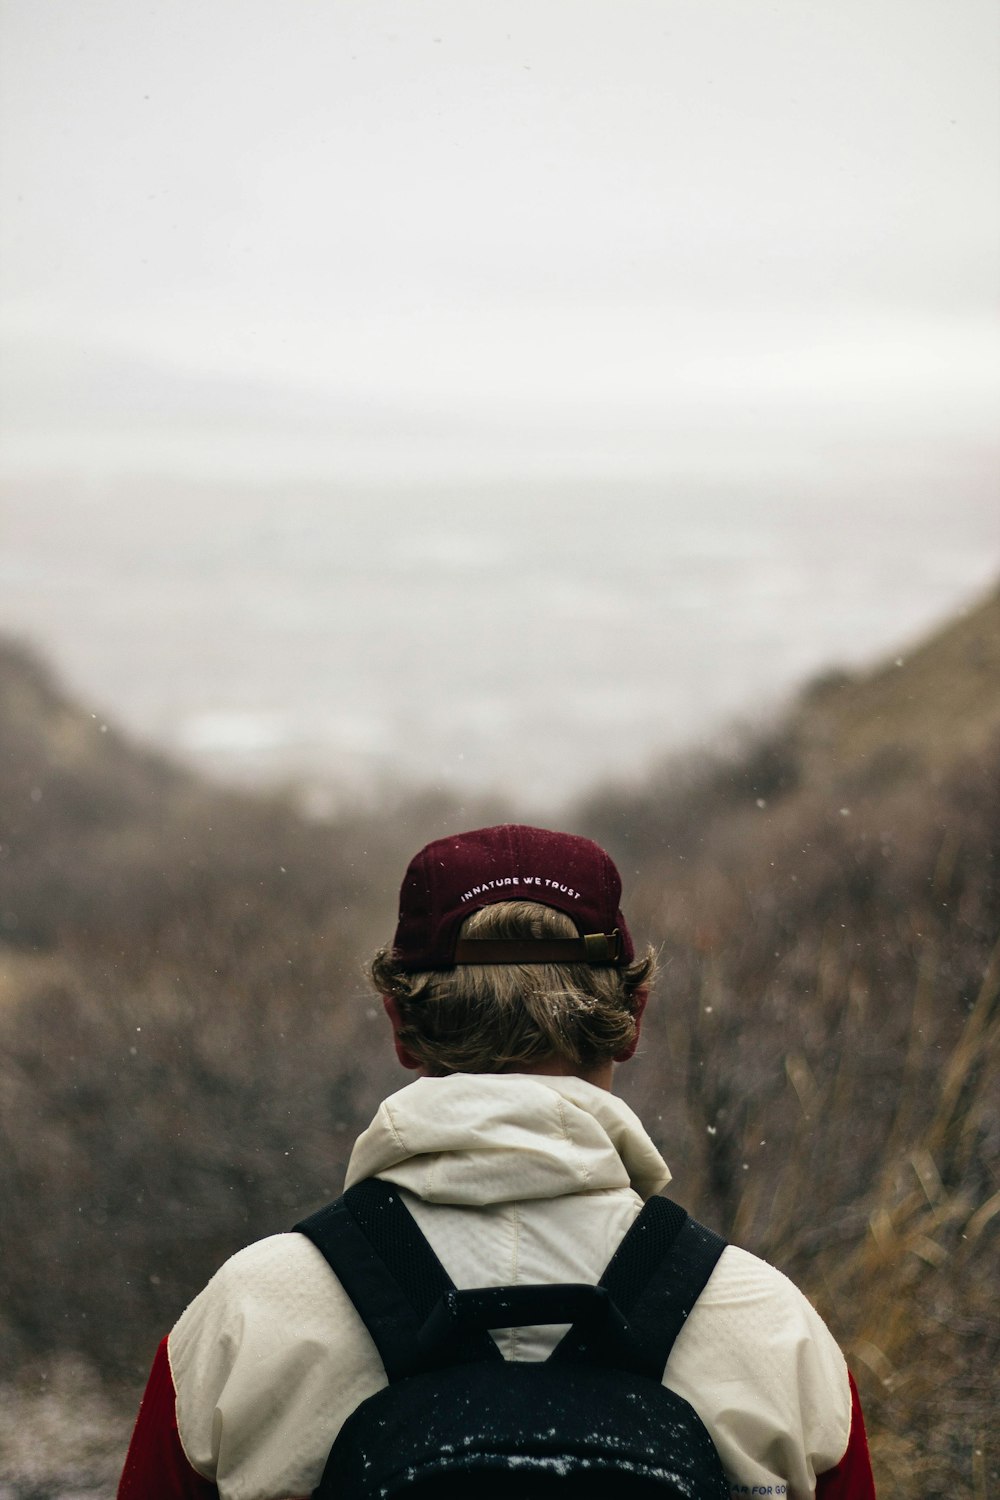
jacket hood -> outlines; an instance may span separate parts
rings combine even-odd
[[[455,1074],[440,1078],[423,1078],[385,1099],[370,1127],[358,1138],[348,1166],[346,1186],[373,1175],[388,1180],[428,1202],[478,1207],[630,1187],[644,1199],[663,1190],[670,1180],[670,1171],[630,1107],[610,1093],[575,1077],[510,1074]]]

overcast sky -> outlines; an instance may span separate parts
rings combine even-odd
[[[2,85],[3,331],[7,470],[401,477],[676,473],[754,467],[758,476],[812,462],[819,442],[848,466],[905,450],[909,461],[984,453],[994,441],[999,366],[994,335],[1000,237],[999,12],[993,0],[161,0],[4,0]]]

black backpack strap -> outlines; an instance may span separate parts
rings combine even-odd
[[[632,1369],[660,1380],[676,1338],[713,1271],[727,1242],[689,1216],[685,1210],[668,1198],[650,1198],[620,1244],[599,1284],[606,1288],[615,1305],[629,1324],[633,1358]],[[573,1330],[558,1346],[553,1358],[575,1360],[589,1358],[588,1341]]]
[[[726,1240],[688,1215],[678,1232],[668,1253],[630,1310],[629,1320],[637,1340],[644,1345],[652,1365],[661,1377],[674,1343],[711,1276],[726,1246]]]
[[[418,1338],[422,1326],[445,1292],[455,1290],[452,1282],[393,1185],[373,1178],[355,1185],[339,1199],[294,1226],[317,1246],[342,1284],[373,1339],[391,1382],[412,1372],[419,1363]],[[459,1357],[479,1359],[503,1358],[492,1339],[486,1333],[470,1336]]]

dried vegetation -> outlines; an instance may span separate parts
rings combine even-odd
[[[1000,975],[1000,603],[993,598],[898,666],[814,686],[783,725],[733,750],[667,768],[636,790],[605,789],[556,819],[602,839],[621,862],[638,937],[662,942],[665,968],[642,1055],[619,1075],[624,1092],[653,1128],[675,1173],[676,1194],[701,1216],[786,1269],[813,1295],[841,1339],[862,1387],[882,1496],[986,1496],[997,1483],[988,1422],[998,1359],[992,1289],[1000,1199],[996,1072]],[[136,749],[65,700],[33,658],[11,646],[0,657],[0,1083],[5,1138],[0,1163],[4,1240],[0,1364],[19,1373],[6,1392],[0,1442],[18,1497],[105,1491],[155,1342],[221,1259],[247,1240],[283,1227],[338,1190],[351,1140],[379,1096],[399,1083],[360,966],[386,932],[401,867],[424,838],[503,816],[503,809],[428,798],[319,825],[300,818],[290,800],[225,794]],[[81,1441],[48,1443],[60,1410]]]

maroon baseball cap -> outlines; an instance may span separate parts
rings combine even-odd
[[[620,908],[621,879],[612,859],[596,843],[579,836],[521,825],[501,825],[441,838],[427,845],[411,861],[401,887],[398,925],[393,946],[393,958],[408,972],[442,970],[460,964],[571,962],[624,965],[631,962],[635,951]],[[474,910],[508,900],[527,900],[558,909],[571,917],[580,935],[578,939],[457,940],[460,926]]]

